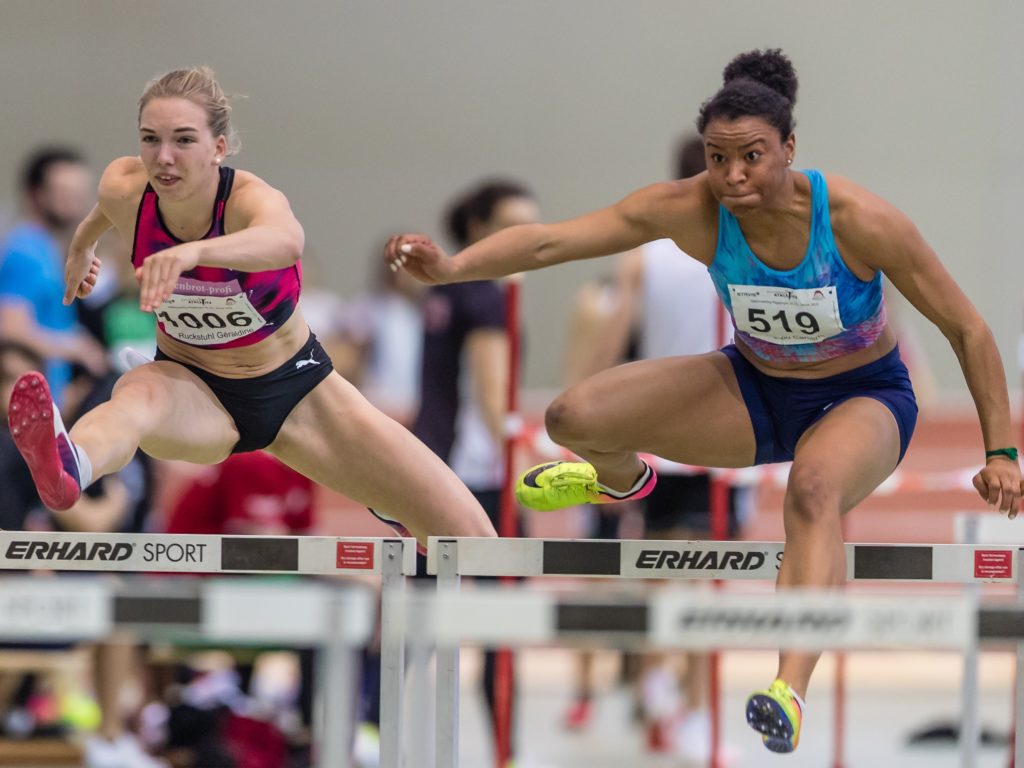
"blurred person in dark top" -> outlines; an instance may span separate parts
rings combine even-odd
[[[506,324],[506,296],[503,284],[493,279],[429,287],[423,304],[424,336],[420,408],[411,431],[446,462],[478,500],[496,529],[499,525],[501,489],[506,482],[503,455],[509,372],[509,339]],[[539,221],[539,210],[533,195],[526,187],[509,179],[485,179],[456,198],[448,210],[445,221],[448,237],[461,249],[507,227]],[[496,652],[487,650],[484,657],[483,685],[493,724],[494,719]],[[517,512],[516,535],[523,536],[522,521]]]
[[[42,506],[27,466],[22,459],[10,435],[6,405],[0,408],[0,481],[4,490],[0,495],[0,530],[21,530],[32,510]],[[15,381],[26,372],[39,369],[42,359],[30,349],[19,344],[0,338],[0,402],[7,403]]]

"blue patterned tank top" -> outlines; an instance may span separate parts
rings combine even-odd
[[[761,261],[748,246],[737,220],[724,206],[719,205],[719,229],[715,255],[709,271],[719,295],[731,315],[736,335],[761,359],[771,362],[807,363],[825,361],[869,347],[877,340],[886,324],[880,271],[869,281],[862,280],[850,271],[838,251],[831,228],[827,186],[823,175],[818,170],[804,170],[812,189],[812,210],[808,248],[802,261],[794,269],[782,271],[773,269]]]

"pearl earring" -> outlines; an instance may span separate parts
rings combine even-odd
[[[786,161],[787,166],[792,164],[792,158],[788,158]]]

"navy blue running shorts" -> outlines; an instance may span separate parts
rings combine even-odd
[[[824,416],[830,408],[855,397],[868,397],[879,401],[891,411],[898,425],[900,440],[899,461],[903,459],[916,424],[918,408],[907,370],[900,357],[897,347],[878,360],[837,375],[815,379],[808,379],[770,376],[761,372],[743,357],[732,343],[721,349],[731,363],[752,423],[757,445],[754,465],[793,460],[796,443],[807,429]]]
[[[294,356],[273,371],[259,376],[237,379],[218,376],[195,366],[173,360],[158,350],[154,359],[176,362],[191,371],[209,387],[233,420],[239,433],[239,440],[232,449],[232,453],[241,453],[263,449],[273,442],[286,418],[300,401],[333,371],[332,361],[311,331],[308,340]]]

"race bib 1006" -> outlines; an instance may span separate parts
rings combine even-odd
[[[164,332],[171,337],[188,344],[202,346],[225,343],[248,335],[266,325],[266,321],[253,306],[237,281],[221,282],[209,282],[180,278],[172,295],[158,307],[156,315]]]
[[[836,286],[827,286],[819,288],[791,289],[776,287],[737,285],[729,284],[733,315],[737,329],[755,338],[777,344],[786,345],[820,342],[837,335],[844,330],[840,316]]]

